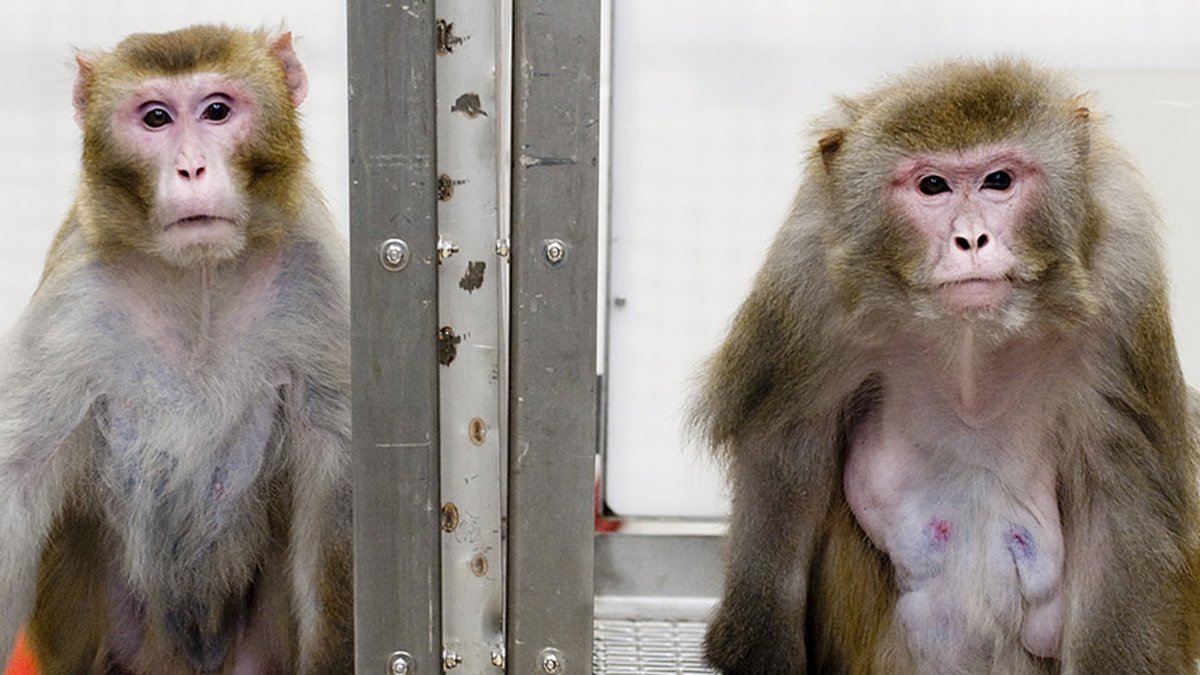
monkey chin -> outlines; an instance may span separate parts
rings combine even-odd
[[[165,225],[157,238],[154,253],[176,266],[188,267],[209,262],[218,262],[236,257],[244,250],[246,243],[245,228],[233,219],[224,217],[194,216],[176,220]]]
[[[938,287],[938,295],[946,307],[952,311],[960,313],[971,313],[999,308],[1010,295],[1012,288],[1011,282],[1006,278],[975,278],[944,283]]]

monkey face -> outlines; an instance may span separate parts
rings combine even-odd
[[[932,295],[945,308],[955,313],[975,312],[999,308],[1009,299],[1019,267],[1018,238],[1043,180],[1037,166],[1018,147],[995,144],[966,151],[919,155],[902,160],[893,172],[888,189],[890,201],[918,239],[924,252],[917,285]]]
[[[146,176],[152,205],[146,219],[148,248],[170,261],[185,265],[200,258],[223,259],[237,255],[245,245],[246,206],[230,160],[253,129],[254,108],[251,98],[234,81],[209,73],[146,81],[125,98],[113,115],[112,130],[121,149],[135,160]]]

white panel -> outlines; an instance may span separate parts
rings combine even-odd
[[[6,0],[0,4],[0,241],[0,333],[7,332],[34,291],[52,235],[69,209],[75,186],[80,148],[80,133],[72,118],[71,93],[75,72],[72,49],[109,49],[129,33],[166,31],[197,23],[218,23],[249,28],[286,26],[295,33],[295,48],[309,75],[309,96],[301,107],[308,146],[319,185],[323,188],[336,220],[345,232],[348,219],[348,156],[346,86],[346,10],[343,2],[296,2],[292,0],[209,0],[185,3],[124,0],[57,0],[53,2]]]
[[[610,330],[606,501],[619,515],[717,517],[728,510],[719,467],[685,442],[680,420],[698,364],[719,342],[789,204],[808,144],[805,125],[840,93],[854,94],[911,65],[949,57],[1019,54],[1074,73],[1083,90],[1092,90],[1115,135],[1134,155],[1164,207],[1179,347],[1190,382],[1200,384],[1200,268],[1193,261],[1200,239],[1200,191],[1194,185],[1195,159],[1200,153],[1200,3],[1106,1],[1083,4],[1067,0],[1018,0],[1006,3],[941,0],[813,0],[807,1],[617,0],[613,25]]]

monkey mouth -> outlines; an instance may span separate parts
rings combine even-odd
[[[954,280],[940,284],[937,289],[943,301],[953,309],[962,310],[971,310],[993,308],[1002,303],[1009,295],[1012,285],[1011,279],[1006,276],[1000,277],[973,277]]]
[[[230,225],[235,225],[235,221],[231,218],[221,216],[202,214],[198,214],[177,219],[166,224],[165,229],[202,227],[221,224]]]

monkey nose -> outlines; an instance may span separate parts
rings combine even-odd
[[[953,238],[954,246],[963,252],[982,249],[989,244],[990,240],[989,236],[986,232],[971,236],[957,235]]]
[[[176,169],[178,174],[183,180],[199,179],[205,174],[205,167],[201,165],[196,165]]]

